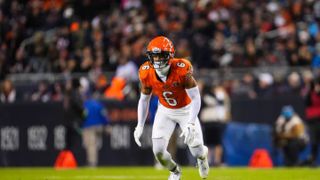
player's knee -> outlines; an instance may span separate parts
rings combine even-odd
[[[167,160],[166,154],[165,150],[166,151],[163,147],[159,147],[157,148],[153,148],[153,152],[156,159],[163,165],[164,165],[164,162],[166,158]]]
[[[156,157],[161,156],[163,156],[165,149],[162,147],[153,147],[153,152]]]
[[[164,139],[160,138],[158,139],[153,139],[153,152],[156,157],[161,156],[163,156],[164,152],[165,154],[166,148],[166,141]]]

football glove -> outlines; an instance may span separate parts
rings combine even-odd
[[[183,137],[184,135],[184,143],[188,145],[194,144],[193,143],[195,139],[196,132],[195,127],[195,125],[191,123],[188,123],[186,127],[186,128],[183,129],[181,135],[180,133],[180,137]]]
[[[136,143],[140,148],[141,146],[140,138],[142,135],[143,131],[143,127],[141,126],[136,126],[135,130],[134,131],[134,139]]]

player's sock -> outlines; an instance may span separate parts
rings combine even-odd
[[[156,156],[157,160],[161,163],[161,165],[165,167],[169,170],[170,170],[177,166],[177,165],[173,160],[170,154],[166,151],[163,153],[157,153]]]
[[[177,163],[172,169],[169,170],[172,172],[179,172]]]
[[[177,165],[172,169],[170,171],[170,175],[168,179],[169,180],[180,180],[181,174],[181,170],[179,166]]]
[[[200,146],[193,147],[189,147],[190,151],[193,156],[193,157],[198,158],[204,158],[204,154],[205,154],[204,150],[205,146],[203,145],[198,145]]]
[[[206,179],[208,177],[209,171],[209,165],[207,156],[208,154],[208,149],[205,145],[204,147],[203,145],[204,153],[202,156],[198,157],[197,162],[197,164],[199,168],[199,174],[202,179]]]

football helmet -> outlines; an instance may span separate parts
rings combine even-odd
[[[165,67],[169,64],[169,60],[174,57],[174,54],[175,50],[173,44],[167,37],[163,36],[158,36],[153,39],[150,42],[147,47],[147,53],[146,53],[148,58],[155,69],[161,69]],[[157,58],[157,60],[154,59]]]

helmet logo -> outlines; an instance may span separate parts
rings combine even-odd
[[[161,53],[161,49],[157,47],[153,47],[152,49],[152,53]]]

